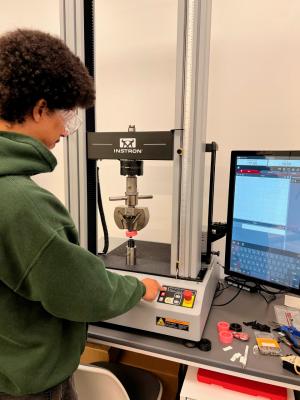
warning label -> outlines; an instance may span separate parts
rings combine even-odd
[[[158,326],[162,326],[170,328],[182,330],[189,331],[189,327],[190,323],[185,321],[182,321],[165,317],[161,317],[157,316],[156,319],[156,325]]]

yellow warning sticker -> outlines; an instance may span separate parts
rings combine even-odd
[[[188,331],[189,330],[190,322],[185,321],[181,321],[179,320],[166,317],[162,317],[158,316],[156,318],[156,325],[158,326],[162,326],[170,328]]]
[[[164,326],[165,324],[165,322],[163,318],[159,318],[156,324],[160,326]]]

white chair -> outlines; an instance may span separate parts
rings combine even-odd
[[[125,400],[130,400],[128,396],[126,391],[123,386],[113,373],[108,370],[101,368],[92,366],[80,365],[74,375],[75,385],[79,400],[108,400],[112,399]]]
[[[121,364],[102,362],[99,366],[87,365],[80,365],[74,374],[75,385],[79,400],[160,400],[162,395],[162,385],[158,378],[149,372],[138,368]]]

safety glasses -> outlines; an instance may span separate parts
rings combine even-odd
[[[81,119],[79,117],[75,111],[71,110],[59,110],[58,112],[63,120],[65,129],[65,136],[68,136],[73,134],[78,130],[82,123]]]

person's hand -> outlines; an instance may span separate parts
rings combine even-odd
[[[143,299],[147,301],[151,301],[155,300],[155,299],[162,288],[160,284],[156,280],[148,278],[146,278],[141,280],[144,285],[146,289],[145,296],[144,294]]]

